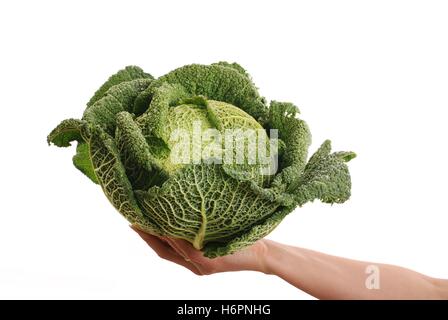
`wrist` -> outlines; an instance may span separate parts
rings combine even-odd
[[[306,253],[301,250],[303,249],[291,247],[274,241],[263,239],[263,245],[264,247],[263,252],[260,256],[258,265],[259,271],[269,275],[276,275],[282,277],[285,271],[291,268],[292,264],[296,265],[299,264],[304,264],[307,259]]]
[[[278,249],[279,244],[273,241],[265,239],[264,239],[260,241],[262,245],[261,246],[260,254],[258,255],[257,256],[257,271],[270,275],[275,274],[274,270],[273,257],[275,253]]]

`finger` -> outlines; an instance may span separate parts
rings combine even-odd
[[[175,252],[176,252],[186,260],[189,261],[188,257],[185,254],[185,253],[177,248],[173,240],[167,237],[165,237],[161,239],[169,244]]]
[[[137,227],[133,225],[129,226],[146,242],[151,241],[155,238],[157,238],[157,237],[147,233],[137,228]],[[168,245],[162,241],[161,242],[162,244],[168,248],[170,246]],[[160,237],[159,239],[161,239]]]
[[[168,238],[164,238],[164,240],[168,242],[173,249],[188,262],[190,263],[202,274],[204,273],[202,269],[200,264],[192,260],[189,255],[178,246],[175,239]]]
[[[196,249],[187,241],[180,239],[170,239],[170,244],[175,246],[176,247],[178,251],[182,252],[184,256],[188,257],[191,260],[196,262],[200,262],[204,260],[203,253],[200,251]]]
[[[190,263],[187,261],[180,255],[172,249],[171,248],[167,248],[165,243],[159,239],[155,238],[157,239],[155,241],[151,240],[148,243],[151,248],[155,251],[160,258],[171,261],[188,269],[192,272],[198,275],[202,274],[201,273],[195,266],[194,264]],[[160,247],[157,243],[156,242],[160,243]]]
[[[160,258],[176,263],[183,266],[191,271],[196,274],[201,274],[199,270],[192,264],[187,262],[183,257],[176,253],[170,245],[159,238],[155,236],[146,233],[132,226],[131,227],[156,253]]]

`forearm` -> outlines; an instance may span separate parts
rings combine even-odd
[[[433,279],[413,271],[399,267],[389,265],[350,260],[300,248],[283,245],[272,241],[266,241],[267,250],[263,262],[263,272],[276,275],[300,289],[320,299],[448,299],[448,285],[446,281]],[[379,272],[377,280],[379,287],[369,290],[365,280],[370,276],[366,272],[368,266],[372,266]]]

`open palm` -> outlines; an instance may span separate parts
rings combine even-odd
[[[202,252],[193,248],[190,243],[184,240],[165,237],[158,237],[144,232],[133,226],[131,228],[138,233],[143,240],[162,258],[183,266],[198,275],[206,275],[220,272],[248,270],[259,271],[263,271],[263,267],[262,258],[267,248],[264,240],[260,240],[251,246],[237,252],[231,255],[211,259],[204,257]]]

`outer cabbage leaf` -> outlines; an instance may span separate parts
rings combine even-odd
[[[267,114],[267,108],[264,100],[258,93],[257,89],[241,67],[231,66],[222,63],[207,66],[195,64],[185,66],[177,69],[159,78],[152,83],[150,87],[160,86],[164,83],[174,84],[178,84],[184,87],[189,94],[196,95],[202,95],[211,100],[215,100],[229,103],[240,108],[258,120],[265,118]]]
[[[83,120],[73,119],[66,119],[61,122],[56,128],[51,131],[47,138],[47,141],[49,145],[52,143],[59,147],[66,147],[70,146],[72,141],[84,142],[84,140],[81,134],[81,129],[84,124]]]
[[[294,209],[290,207],[282,207],[281,209],[275,212],[259,224],[255,225],[245,232],[226,243],[220,243],[212,242],[206,245],[203,251],[205,256],[209,258],[214,258],[230,254],[253,244],[266,236],[276,228],[285,217],[288,214]]]
[[[63,121],[51,132],[47,138],[47,142],[50,144],[52,143],[60,147],[65,147],[70,146],[72,141],[78,141],[77,151],[73,159],[73,164],[93,182],[97,184],[98,181],[94,173],[93,165],[92,165],[90,157],[88,144],[85,142],[87,138],[85,133],[86,123],[85,121],[76,119],[68,119]]]
[[[127,176],[134,189],[146,189],[155,184],[161,183],[167,178],[167,174],[162,167],[157,158],[153,156],[150,148],[139,126],[134,120],[131,114],[124,111],[117,114],[116,119],[117,129],[116,127],[115,139],[121,159],[126,171]]]
[[[137,191],[137,198],[143,213],[158,225],[165,235],[190,241],[197,249],[201,249],[207,242],[216,241],[226,241],[263,221],[275,211],[279,205],[273,201],[264,200],[250,189],[248,182],[239,181],[227,175],[219,165],[209,164],[211,165],[201,164],[186,167],[175,174],[160,187],[155,186],[146,191]]]
[[[311,144],[311,135],[308,127],[306,123],[296,117],[299,111],[297,107],[290,103],[272,101],[270,106],[269,113],[269,127],[279,130],[279,138],[283,141],[286,146],[281,158],[279,166],[281,171],[277,176],[274,182],[274,186],[289,193],[296,188],[299,178],[303,172],[306,163],[309,145]]]
[[[351,192],[351,181],[349,171],[346,163],[357,155],[352,152],[341,152],[331,153],[331,142],[327,139],[310,159],[300,180],[299,186],[294,192],[296,198],[299,205],[318,199],[326,203],[342,203],[349,199]]]
[[[94,95],[87,104],[89,107],[102,98],[103,98],[107,91],[112,87],[123,82],[139,79],[154,79],[150,74],[146,73],[140,68],[136,66],[128,66],[113,75],[96,91]]]
[[[90,153],[90,149],[88,144],[84,142],[79,142],[77,146],[76,153],[74,157],[73,155],[73,163],[76,168],[77,168],[89,178],[93,182],[97,184],[99,183],[97,177],[96,177],[94,168],[91,160]]]
[[[145,90],[148,87],[152,80],[148,79],[138,79],[129,81],[122,82],[112,87],[105,93],[103,97],[98,100],[86,109],[82,118],[89,123],[101,126],[105,131],[111,135],[114,135],[115,127],[116,114],[123,111],[131,111],[134,102],[141,92]]]
[[[153,233],[160,233],[159,228],[148,218],[144,217],[136,202],[132,188],[120,159],[116,145],[113,139],[99,127],[90,127],[89,133],[90,137],[89,142],[91,158],[95,173],[105,194],[114,207],[129,221],[138,225],[145,231]]]

